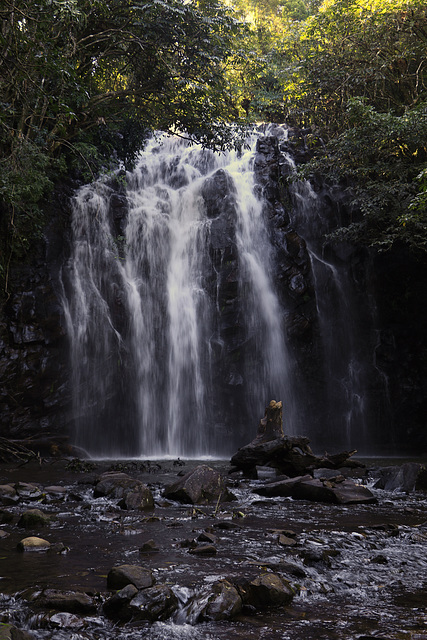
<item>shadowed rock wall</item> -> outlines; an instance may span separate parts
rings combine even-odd
[[[0,435],[15,439],[30,438],[66,441],[71,429],[69,375],[67,360],[67,341],[61,301],[60,270],[68,250],[70,216],[67,201],[73,190],[63,187],[58,189],[49,207],[50,222],[40,243],[33,249],[31,262],[12,268],[8,295],[2,304],[0,319]],[[344,268],[350,273],[360,300],[369,298],[376,308],[376,325],[365,335],[366,349],[378,375],[368,382],[371,438],[376,453],[409,452],[419,453],[427,448],[425,429],[427,374],[427,348],[425,328],[426,307],[425,292],[426,261],[418,260],[401,247],[382,255],[341,247],[336,252]],[[302,399],[298,429],[300,433],[314,432],[325,435],[319,440],[334,447],[334,437],[328,426],[330,407],[325,406],[325,373],[322,369],[322,358],[314,282],[306,243],[293,226],[289,215],[292,204],[285,182],[289,170],[275,137],[260,138],[255,165],[258,188],[265,198],[265,209],[275,254],[276,283],[286,316],[286,330],[294,362],[293,374]],[[218,333],[228,344],[229,359],[218,361],[217,385],[221,385],[223,402],[232,404],[233,386],[240,384],[238,360],[244,350],[239,333],[241,308],[238,301],[233,199],[228,189],[226,173],[219,171],[205,185],[203,194],[208,214],[215,211],[211,237],[210,257],[216,280],[216,295],[220,305]],[[318,184],[316,189],[335,224],[345,223],[347,213],[341,196]],[[308,156],[303,135],[296,131],[286,144],[289,152],[300,162]],[[111,215],[119,233],[127,205],[119,191]],[[254,416],[247,428],[252,436],[260,416]],[[218,198],[221,202],[222,215],[218,219]],[[286,407],[284,407],[284,427],[286,433]],[[334,251],[327,245],[324,251]]]

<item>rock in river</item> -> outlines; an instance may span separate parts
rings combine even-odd
[[[94,490],[94,497],[107,496],[111,498],[121,499],[120,507],[127,509],[149,510],[154,508],[154,501],[152,493],[148,487],[138,480],[124,473],[116,472],[107,472],[102,474]]]
[[[194,469],[165,489],[163,494],[166,498],[188,504],[203,504],[219,500],[223,503],[234,499],[234,497],[225,485],[225,481],[219,472],[206,465],[199,465]]]
[[[127,606],[133,620],[148,620],[152,622],[169,618],[178,607],[178,600],[171,587],[164,585],[155,585],[153,587],[141,590],[129,603]]]
[[[341,504],[371,504],[377,502],[376,498],[367,487],[357,484],[352,481],[339,476],[337,478],[323,481],[322,480],[313,478],[309,475],[302,476],[290,479],[286,479],[271,483],[267,483],[263,486],[256,488],[253,492],[259,495],[270,497],[291,497],[295,499],[300,499],[318,502]]]
[[[22,514],[18,522],[18,526],[28,529],[42,527],[47,525],[51,522],[51,517],[38,509],[29,509]]]
[[[138,565],[121,565],[112,568],[108,574],[107,579],[107,586],[111,589],[121,589],[129,584],[133,584],[138,589],[144,589],[150,587],[154,584],[153,574],[150,570]]]
[[[186,610],[186,618],[193,624],[208,620],[230,620],[240,613],[242,606],[242,600],[236,588],[228,580],[221,580],[212,584],[192,599]]]
[[[33,552],[48,551],[51,546],[49,542],[41,538],[31,536],[26,538],[22,540],[18,543],[17,548],[20,551],[29,551]]]

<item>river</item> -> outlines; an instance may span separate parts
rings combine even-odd
[[[3,464],[0,469],[0,484],[30,482],[40,487],[40,494],[31,500],[22,493],[20,501],[2,508],[12,515],[12,521],[0,525],[0,615],[2,621],[30,631],[35,638],[50,640],[122,640],[187,638],[191,640],[259,639],[272,640],[347,640],[371,638],[394,640],[419,640],[427,638],[427,556],[427,501],[425,493],[374,490],[378,504],[344,506],[297,501],[287,498],[261,498],[253,492],[262,481],[230,476],[230,487],[237,499],[233,503],[196,508],[165,500],[162,495],[163,488],[174,480],[178,472],[190,470],[197,462],[179,460],[102,462],[52,459],[19,467]],[[182,615],[161,622],[114,624],[99,612],[88,615],[39,610],[30,603],[31,594],[45,588],[82,591],[90,594],[100,606],[108,594],[106,577],[112,566],[137,563],[152,570],[157,583],[171,585],[183,602],[191,595],[216,580],[224,578],[235,580],[266,572],[278,573],[290,581],[297,594],[289,606],[258,612],[245,611],[233,621],[209,622],[193,625]],[[107,470],[123,471],[147,483],[156,498],[153,512],[124,511],[118,507],[118,500],[93,497],[95,477]],[[16,544],[27,535],[37,535],[65,546],[61,553],[18,553]],[[47,528],[27,532],[17,525],[19,514],[34,506],[55,518]],[[217,555],[210,557],[199,557],[189,553],[189,542],[205,531],[214,532]],[[139,550],[146,540],[155,540],[158,551],[142,555]],[[204,461],[225,474],[230,470],[228,461]],[[360,482],[373,486],[372,472],[359,470]],[[278,531],[286,531],[294,542],[284,545],[279,543]],[[59,494],[47,487],[56,485],[66,490]],[[376,468],[377,462],[369,459],[367,469]]]

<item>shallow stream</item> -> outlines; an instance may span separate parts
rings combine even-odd
[[[427,640],[427,494],[415,492],[408,494],[373,489],[379,504],[344,506],[298,501],[287,498],[262,498],[251,492],[260,482],[231,477],[231,488],[238,500],[228,504],[193,507],[167,501],[162,497],[163,487],[173,481],[179,471],[190,469],[197,461],[125,462],[91,462],[59,460],[28,464],[20,468],[10,465],[0,466],[0,484],[30,482],[41,486],[41,495],[32,499],[22,496],[18,504],[1,507],[13,515],[13,521],[1,525],[0,554],[0,620],[31,631],[35,637],[50,640],[190,639],[341,640],[373,638],[392,640]],[[205,623],[192,626],[182,616],[166,622],[114,625],[102,615],[81,616],[49,612],[34,613],[27,605],[28,590],[47,588],[83,591],[95,595],[101,605],[108,593],[106,577],[111,567],[121,564],[138,564],[153,570],[157,583],[171,585],[183,601],[194,591],[215,580],[255,575],[263,571],[279,573],[292,583],[297,593],[290,606],[240,617],[234,622]],[[117,506],[117,500],[93,497],[93,482],[101,472],[112,469],[124,471],[148,484],[155,495],[155,509],[151,512],[124,511]],[[66,549],[61,553],[18,553],[17,542],[29,535],[41,536],[52,543],[63,543]],[[20,514],[27,509],[36,507],[55,517],[51,525],[36,531],[26,531],[17,525]],[[189,543],[206,530],[216,535],[217,556],[201,557],[189,553]],[[159,551],[143,554],[138,550],[147,540],[154,540]],[[211,466],[227,473],[230,467],[226,461],[209,461]],[[278,531],[289,531],[290,544],[280,544]],[[45,490],[53,484],[66,489],[63,495]],[[368,474],[361,481],[371,483]]]

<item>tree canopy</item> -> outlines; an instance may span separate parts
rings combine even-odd
[[[228,123],[239,120],[226,71],[235,59],[234,41],[240,26],[230,9],[220,2],[164,0],[3,0],[0,9],[1,25],[0,40],[0,196],[2,203],[2,237],[15,253],[25,249],[25,235],[20,227],[38,227],[36,206],[60,172],[73,166],[85,171],[88,179],[112,160],[131,166],[149,130],[157,129],[177,131],[207,146],[221,150],[233,144],[233,136]]]
[[[325,0],[320,4],[304,1],[300,12],[295,12],[289,3],[277,4],[268,2],[273,18],[267,26],[259,14],[252,29],[252,41],[258,57],[247,77],[246,91],[250,95],[252,108],[260,118],[281,118],[290,124],[310,129],[319,142],[314,160],[303,168],[303,176],[309,177],[316,173],[341,184],[348,192],[354,211],[360,213],[358,222],[338,231],[335,237],[375,246],[382,251],[397,242],[404,242],[416,251],[427,251],[427,73],[427,9],[423,0]]]
[[[385,248],[400,240],[425,251],[427,184],[426,143],[427,80],[426,76],[427,12],[424,0],[271,0],[9,0],[2,0],[0,9],[0,214],[3,278],[10,258],[24,252],[42,225],[39,203],[61,173],[74,168],[87,179],[116,162],[130,167],[149,132],[155,129],[177,132],[212,148],[223,149],[233,144],[235,130],[247,121],[272,120],[311,128],[321,143],[305,174],[318,172],[348,185],[354,205],[360,209],[361,221],[347,230],[352,239]]]

